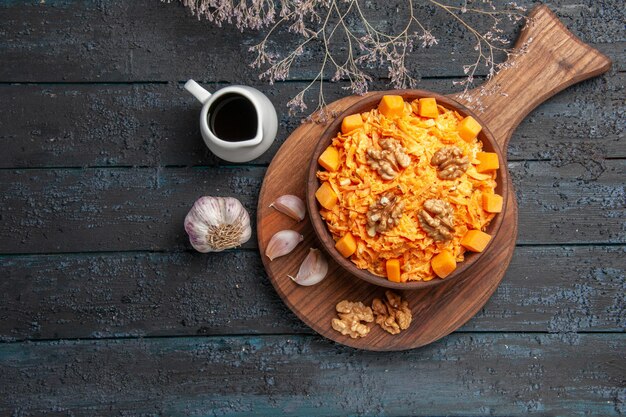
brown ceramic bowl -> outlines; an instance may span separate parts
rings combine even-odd
[[[315,174],[320,168],[317,161],[322,152],[330,145],[332,140],[340,130],[342,120],[345,116],[370,110],[377,107],[382,97],[387,94],[401,95],[407,101],[425,97],[435,97],[438,103],[447,109],[454,110],[463,116],[472,115],[483,127],[478,137],[482,142],[484,151],[497,153],[500,161],[505,161],[502,152],[491,133],[476,114],[451,98],[424,90],[396,90],[372,93],[353,105],[337,117],[329,126],[319,140],[312,155],[307,178],[306,193],[308,213],[315,232],[326,252],[344,269],[353,275],[370,283],[388,288],[408,290],[425,288],[456,279],[464,274],[471,273],[472,267],[482,255],[487,252],[500,228],[506,207],[507,197],[508,172],[503,162],[497,172],[497,182],[496,193],[502,195],[504,203],[502,212],[496,215],[485,231],[493,237],[488,245],[482,253],[465,252],[465,261],[458,264],[456,270],[444,279],[436,278],[429,281],[412,281],[404,283],[392,282],[385,278],[377,276],[366,270],[358,269],[348,258],[344,258],[336,249],[334,240],[319,212],[319,205],[314,194],[321,184]]]

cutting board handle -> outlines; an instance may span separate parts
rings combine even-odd
[[[521,53],[510,59],[510,63],[485,84],[468,92],[456,94],[452,97],[478,113],[505,152],[509,140],[516,127],[533,109],[553,95],[573,84],[601,74],[609,70],[611,66],[611,60],[595,49],[585,44],[567,29],[554,13],[543,4],[530,11],[527,25],[522,31],[514,48],[525,48],[526,52]]]

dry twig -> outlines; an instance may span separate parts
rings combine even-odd
[[[219,26],[225,23],[234,24],[238,29],[267,30],[264,38],[250,49],[254,56],[251,66],[262,71],[258,77],[272,83],[287,79],[295,62],[316,43],[323,45],[323,56],[319,57],[319,70],[310,83],[286,104],[291,114],[307,110],[305,96],[317,85],[318,104],[314,111],[318,121],[324,122],[328,117],[324,95],[324,83],[330,81],[348,80],[351,93],[365,94],[374,78],[365,71],[375,66],[386,67],[390,83],[395,89],[414,88],[419,80],[407,67],[406,58],[416,47],[427,48],[437,44],[438,40],[418,17],[417,6],[413,0],[407,0],[407,15],[396,14],[403,22],[398,33],[388,33],[376,27],[369,21],[363,8],[363,1],[355,0],[179,0],[199,18],[205,18]],[[463,1],[452,4],[443,0],[426,0],[421,3],[433,6],[443,12],[467,31],[474,38],[475,61],[464,66],[465,80],[456,82],[467,90],[473,83],[478,69],[483,65],[487,68],[487,80],[492,77],[509,62],[497,63],[494,57],[499,52],[503,52],[507,58],[524,51],[512,51],[501,27],[503,20],[518,22],[524,18],[525,9],[512,2],[502,9],[496,8],[491,0],[482,0],[478,2]],[[296,47],[283,56],[270,49],[269,42],[279,29],[285,27],[301,39]],[[476,17],[489,20],[491,28],[484,32],[475,29],[469,22]]]

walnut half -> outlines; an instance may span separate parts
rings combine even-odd
[[[372,309],[361,302],[352,302],[347,300],[343,300],[336,305],[336,309],[339,318],[333,318],[331,322],[333,329],[344,335],[348,335],[354,339],[365,336],[369,333],[370,329],[367,325],[362,323],[363,322],[369,323],[374,321]]]
[[[386,299],[382,300],[377,298],[372,301],[372,309],[374,313],[376,323],[380,325],[383,329],[391,334],[398,334],[400,331],[408,328],[412,320],[412,314],[410,309],[406,300],[402,300],[400,296],[391,291],[386,291],[385,294]]]
[[[429,199],[424,202],[423,207],[418,216],[422,227],[428,234],[432,238],[436,241],[447,241],[451,239],[455,230],[454,225],[453,211],[452,207],[449,203],[442,200],[434,199]]]
[[[374,237],[376,233],[383,232],[391,229],[397,225],[402,217],[403,210],[405,205],[403,201],[399,201],[399,197],[391,193],[384,193],[377,202],[371,205],[367,213],[367,232],[370,237]]]
[[[448,180],[457,178],[461,176],[466,172],[469,165],[469,160],[467,156],[464,156],[461,149],[455,146],[450,146],[448,147],[444,147],[435,152],[430,162],[432,165],[437,167],[437,174],[440,179],[448,179]]]
[[[409,166],[411,162],[410,157],[406,154],[405,150],[398,141],[388,138],[378,141],[383,149],[382,150],[374,149],[368,149],[367,154],[367,163],[385,180],[391,180],[397,176],[400,170]]]

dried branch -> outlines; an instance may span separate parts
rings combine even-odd
[[[373,67],[386,67],[390,84],[397,89],[414,88],[420,79],[407,68],[406,58],[416,47],[427,48],[437,45],[439,41],[418,18],[416,6],[412,0],[407,0],[407,15],[398,33],[387,33],[375,27],[368,19],[359,0],[179,0],[198,18],[204,18],[220,26],[226,23],[233,24],[240,29],[267,30],[263,40],[249,49],[255,55],[250,66],[262,71],[258,77],[272,83],[288,79],[293,66],[307,49],[318,43],[323,46],[323,55],[320,59],[319,70],[310,83],[286,104],[291,114],[307,110],[305,96],[317,85],[318,104],[314,112],[318,121],[323,121],[328,118],[323,90],[326,81],[348,80],[351,93],[363,95],[367,92],[374,78],[365,71]],[[450,4],[441,0],[428,0],[423,2],[441,10],[470,34],[474,40],[475,60],[463,67],[466,75],[465,80],[456,82],[467,90],[474,82],[477,70],[484,64],[488,80],[508,63],[496,63],[495,54],[504,53],[508,59],[512,55],[524,52],[524,48],[515,52],[509,48],[509,42],[500,26],[505,19],[514,22],[523,21],[525,9],[515,3],[509,3],[504,9],[498,10],[490,0],[482,0],[477,5],[467,0]],[[297,46],[281,57],[277,51],[270,50],[268,42],[281,27],[301,38]],[[474,18],[486,19],[491,25],[490,29],[482,32],[474,28],[469,21]]]

